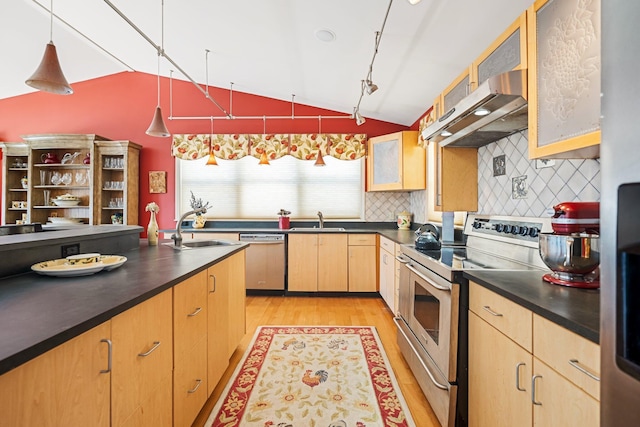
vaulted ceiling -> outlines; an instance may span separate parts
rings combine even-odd
[[[109,0],[131,21],[197,82],[219,87],[245,92],[351,114],[361,94],[361,82],[367,75],[374,52],[377,31],[381,30],[390,2],[384,0],[163,0],[132,0]],[[363,116],[404,125],[412,125],[432,103],[434,98],[531,4],[533,0],[424,0],[413,6],[406,0],[391,0],[391,5],[372,70],[372,79],[380,89],[362,98],[360,110]],[[124,71],[138,71],[156,75],[158,67],[157,51],[103,0],[53,0],[53,38],[65,76],[70,84]],[[24,82],[38,66],[50,33],[50,0],[4,0],[0,6],[0,57],[3,61],[0,83],[0,99],[32,92]],[[315,35],[318,30],[330,30],[336,38],[329,42],[319,40]],[[175,67],[162,58],[160,73],[167,77]],[[187,79],[176,70],[172,76],[177,79]],[[218,100],[226,107],[229,100]]]

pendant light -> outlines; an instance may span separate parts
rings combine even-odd
[[[72,94],[73,90],[65,78],[61,69],[57,54],[56,48],[52,41],[53,21],[53,0],[51,0],[50,9],[50,42],[46,45],[43,57],[38,67],[32,76],[24,82],[35,89],[56,94],[67,95]]]
[[[326,165],[323,159],[321,147],[319,147],[318,152],[314,166],[323,167],[321,166],[326,166]],[[318,133],[320,136],[321,132],[321,116],[318,117],[319,121],[319,131]]]
[[[206,165],[213,166],[218,166],[213,150],[213,117],[210,118],[211,122],[210,143],[210,152],[208,160],[206,164]]]
[[[158,60],[157,83],[157,106],[154,113],[152,121],[145,134],[156,137],[168,137],[171,135],[164,123],[160,105],[160,60],[163,53],[164,37],[164,0],[161,0],[161,44],[158,50]]]
[[[265,144],[265,148],[261,154],[259,160],[259,165],[270,165],[266,152],[266,142]],[[263,116],[263,136],[266,135],[266,116]]]

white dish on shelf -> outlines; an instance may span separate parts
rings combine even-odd
[[[127,257],[115,255],[101,255],[99,262],[87,264],[71,264],[65,259],[59,259],[46,261],[34,264],[30,268],[35,272],[42,275],[61,277],[68,277],[92,275],[103,270],[109,271],[119,267],[127,261]]]
[[[52,199],[53,203],[61,207],[71,207],[76,206],[80,204],[80,200],[72,200],[56,199]]]
[[[54,224],[80,224],[84,223],[82,218],[78,218],[56,217],[50,217],[49,216],[48,221]]]

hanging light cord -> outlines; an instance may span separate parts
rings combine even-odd
[[[160,55],[166,59],[170,63],[182,74],[208,99],[221,110],[224,115],[228,118],[232,118],[228,112],[214,99],[187,73],[159,46],[154,43],[152,39],[148,36],[137,26],[121,11],[109,0],[102,0],[108,5],[124,20],[150,44],[158,51]]]
[[[52,37],[53,29],[53,0],[51,0],[50,5],[50,43],[53,43],[53,35]]]
[[[394,0],[390,0],[383,22],[382,26],[379,32],[376,32],[376,37],[374,50],[372,58],[369,66],[368,73],[366,79],[361,81],[361,92],[356,106],[354,109],[354,117],[359,111],[360,105],[364,95],[365,85],[365,80],[370,80],[371,78],[373,66],[375,60],[378,53],[378,49],[382,36],[393,1]]]

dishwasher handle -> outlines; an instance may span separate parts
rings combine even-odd
[[[271,244],[271,245],[284,243],[284,234],[240,234],[239,239],[242,242],[253,244]]]

